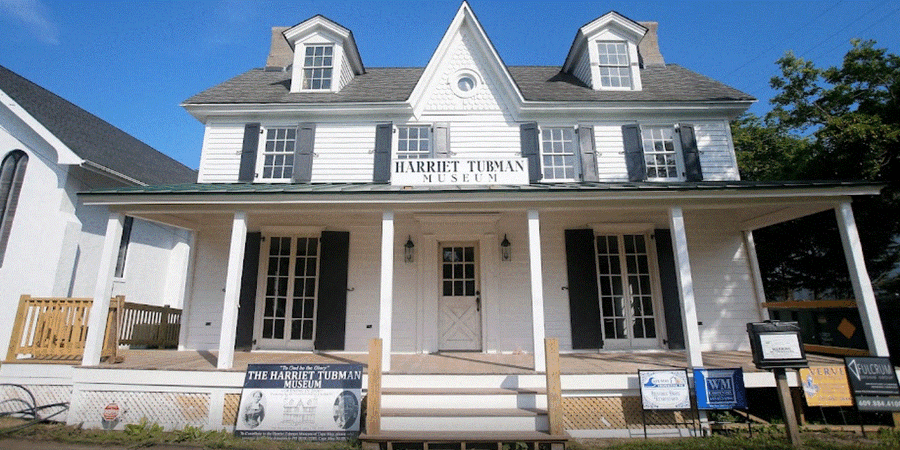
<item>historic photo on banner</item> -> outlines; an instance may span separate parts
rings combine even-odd
[[[346,364],[250,364],[247,370],[235,427],[235,436],[278,439],[327,440],[344,440],[357,437],[360,429],[360,407],[362,380],[362,366]]]

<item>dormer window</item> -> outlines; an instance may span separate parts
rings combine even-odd
[[[333,45],[309,45],[305,47],[305,53],[303,71],[303,90],[331,90],[333,66]]]
[[[632,88],[631,75],[627,45],[625,42],[598,42],[598,58],[600,74],[600,82],[602,87],[607,88]]]

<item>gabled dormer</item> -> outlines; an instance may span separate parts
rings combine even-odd
[[[283,35],[293,52],[291,92],[338,92],[356,76],[365,72],[352,32],[348,29],[321,15],[317,15],[283,31]]]
[[[562,70],[570,73],[595,90],[642,91],[642,83],[640,71],[641,63],[641,56],[639,52],[639,44],[643,50],[642,42],[649,31],[655,31],[655,27],[649,28],[612,11],[579,28]],[[658,56],[658,46],[654,49]],[[655,33],[653,33],[654,43],[655,47]],[[657,59],[663,60],[660,54]]]

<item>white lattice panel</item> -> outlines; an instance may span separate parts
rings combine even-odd
[[[108,426],[112,428],[123,426],[129,423],[138,423],[145,418],[149,423],[155,423],[167,429],[180,429],[188,425],[200,427],[208,423],[210,395],[206,393],[176,392],[85,391],[80,391],[76,409],[72,411],[74,422],[84,423],[88,426]],[[115,403],[119,408],[119,417],[115,424],[103,423],[102,416],[104,410],[110,403]]]
[[[65,422],[68,414],[67,406],[71,396],[72,386],[58,385],[29,385],[17,386],[16,385],[0,385],[0,413],[8,413],[18,411],[29,407],[32,401],[30,397],[34,397],[34,406],[38,408],[38,416],[52,421]],[[46,408],[41,407],[64,402],[66,405]]]

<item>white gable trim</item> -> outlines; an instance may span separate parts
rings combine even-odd
[[[74,165],[80,165],[87,162],[78,155],[60,140],[14,100],[2,90],[0,90],[0,102],[44,140],[56,151],[59,164]]]
[[[590,40],[599,32],[606,29],[616,30],[623,34],[625,38],[631,41],[636,45],[641,41],[649,29],[625,17],[614,11],[611,11],[606,14],[585,25],[580,28],[570,49],[563,67],[563,72],[570,72]]]
[[[451,50],[454,39],[461,34],[461,29],[464,25],[469,27],[489,69],[493,70],[496,77],[499,81],[498,86],[508,98],[515,100],[515,107],[519,109],[524,102],[524,98],[514,81],[511,75],[471,9],[464,0],[456,15],[441,40],[415,87],[410,95],[409,102],[416,116],[420,116],[426,106],[425,98],[428,88],[438,75],[441,64]]]
[[[335,41],[343,47],[351,67],[356,75],[364,73],[365,71],[355,40],[351,31],[320,15],[317,15],[286,30],[282,33],[293,51],[294,51],[296,42],[312,34],[319,32],[336,37]]]

